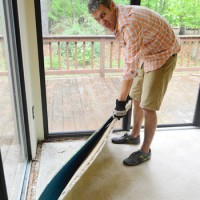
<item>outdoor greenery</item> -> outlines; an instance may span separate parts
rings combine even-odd
[[[168,22],[174,27],[180,28],[180,30],[179,34],[183,34],[185,33],[185,29],[200,29],[200,0],[141,0],[141,5],[148,7],[157,12],[167,19]]]
[[[88,10],[87,6],[88,0],[67,0],[69,1],[63,0],[48,0],[44,1],[44,0],[40,2],[44,2],[42,3],[49,7],[48,8],[44,10],[48,10],[48,18],[42,20],[48,20],[48,32],[51,34],[73,35],[97,35],[110,34],[103,28],[98,24],[94,20],[90,15],[88,12]],[[117,0],[114,2],[119,3],[125,5],[125,4],[129,4],[129,0]],[[42,16],[45,16],[44,12]]]
[[[88,12],[87,4],[89,0],[72,0],[68,1],[64,0],[44,0],[40,2],[43,3],[42,7],[47,6],[47,9],[44,9],[45,11],[48,10],[48,14],[46,18],[44,17],[46,16],[44,12],[42,13],[43,21],[43,30],[46,29],[44,33],[51,35],[97,35],[110,35],[111,33],[107,31],[96,22],[91,16]],[[85,65],[91,65],[92,51],[91,52],[92,47],[91,43],[85,42],[85,54],[83,57],[83,43],[77,43],[77,60],[78,68],[83,66],[85,61]],[[76,65],[75,43],[69,43],[68,49],[69,53],[69,57],[70,69],[74,69]],[[59,65],[58,60],[58,47],[56,43],[52,43],[52,65],[53,69],[58,69]],[[95,41],[94,46],[94,67],[99,67],[100,51],[100,43]],[[66,60],[66,43],[60,43],[61,51],[61,68],[66,68],[67,63]],[[48,55],[44,57],[45,64],[45,68],[48,69],[50,68],[50,60]],[[124,5],[129,4],[129,0],[117,0],[114,2],[119,3]],[[116,62],[113,62],[113,67],[117,66]],[[109,61],[106,61],[107,66],[108,65]],[[48,24],[48,26],[44,26],[44,24]]]
[[[89,0],[40,0],[41,2],[42,25],[43,31],[43,35],[64,35],[62,36],[71,35],[108,35],[112,34],[97,23],[88,12],[87,4]],[[200,35],[200,0],[141,0],[141,5],[149,8],[161,14],[172,26],[176,31],[177,34],[196,34]],[[85,42],[85,54],[83,57],[83,42],[77,42],[77,56],[75,53],[75,43],[70,42],[68,45],[70,69],[74,69],[77,62],[80,68],[84,65],[82,64],[91,65],[92,51],[92,42]],[[58,47],[58,43],[52,41],[52,65],[53,69],[59,69]],[[60,64],[62,69],[66,68],[67,64],[66,49],[66,42],[60,42]],[[100,42],[94,42],[94,53],[93,58],[95,67],[99,67],[100,49]],[[45,68],[50,69],[50,64],[49,47],[44,48],[44,54]],[[115,4],[130,5],[130,0],[114,0]],[[3,39],[0,42],[0,58],[4,57],[3,52],[4,52]],[[0,59],[0,71],[5,70],[5,59]],[[192,58],[194,61],[198,47],[193,45]],[[113,68],[118,66],[117,55],[113,59]],[[107,58],[109,55],[109,45],[104,51]],[[0,18],[0,35],[3,35],[2,30],[1,15]],[[109,66],[109,58],[105,61],[106,66]],[[122,68],[123,66],[123,61],[119,61]],[[189,45],[187,51],[190,48]]]
[[[48,19],[46,18],[49,22],[49,33],[53,34],[72,35],[97,35],[110,34],[103,28],[92,18],[88,12],[87,6],[88,0],[50,0],[43,1],[41,2],[46,3],[48,12]],[[167,19],[172,26],[179,28],[183,31],[187,28],[192,29],[200,29],[200,0],[141,0],[141,5],[148,7],[157,12]],[[117,4],[127,5],[130,4],[130,0],[115,0],[114,2]]]
[[[87,35],[108,35],[112,34],[99,25],[92,17],[88,12],[87,4],[89,0],[41,0],[41,7],[46,9],[42,9],[42,13],[43,31],[44,35]],[[200,0],[141,0],[141,5],[149,8],[161,14],[172,26],[178,30],[177,34],[185,34],[187,30],[196,30],[199,34],[200,24]],[[77,62],[81,68],[84,64],[91,65],[91,61],[92,53],[91,48],[91,43],[85,42],[85,54],[83,57],[83,43],[77,43],[77,56],[75,53],[75,43],[69,43],[68,49],[69,55],[70,69],[74,69]],[[57,43],[52,43],[52,63],[53,69],[59,69],[58,56],[58,48]],[[66,68],[67,63],[66,59],[66,43],[61,42],[60,45],[60,62],[61,68]],[[95,66],[99,65],[100,49],[100,44],[95,42],[94,49],[94,62]],[[130,5],[130,0],[113,0],[117,4],[126,5]],[[49,56],[44,57],[45,63],[45,68],[50,68],[50,61]],[[117,67],[117,60],[113,59],[113,67]],[[105,65],[109,66],[109,60],[107,60]],[[122,68],[124,62],[120,61]],[[108,47],[107,51],[107,55],[109,55]]]

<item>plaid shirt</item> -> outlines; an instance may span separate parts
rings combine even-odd
[[[123,76],[124,79],[127,80],[134,78],[137,73],[137,69],[143,64],[144,70],[146,72],[152,71],[162,67],[167,60],[170,56],[179,52],[180,50],[180,42],[178,38],[174,33],[171,27],[165,19],[153,11],[147,8],[140,6],[124,6],[118,5],[116,9],[117,17],[117,22],[115,28],[115,35],[120,44],[120,47],[125,47],[125,66]]]

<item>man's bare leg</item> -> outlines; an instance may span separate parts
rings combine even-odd
[[[142,109],[145,122],[144,127],[145,125],[144,134],[144,140],[142,145],[140,151],[136,151],[132,153],[129,157],[123,160],[123,163],[126,165],[131,166],[135,166],[140,164],[150,159],[151,157],[151,153],[149,152],[151,143],[152,143],[153,137],[154,136],[157,124],[157,118],[156,111],[146,110],[147,109]],[[140,123],[138,123],[138,125],[141,124],[141,121],[139,120]],[[138,112],[139,114],[140,112],[140,111]],[[137,113],[137,112],[135,113],[136,115]],[[137,129],[136,129],[137,131],[139,130]],[[140,119],[142,118],[137,118]],[[138,117],[137,115],[136,117]]]
[[[144,128],[145,126],[144,131],[144,139],[143,143],[141,147],[141,151],[145,153],[148,153],[156,130],[157,124],[157,116],[156,111],[149,110],[143,109],[144,111],[144,115],[145,123]]]
[[[133,110],[133,127],[131,133],[131,135],[135,138],[140,135],[140,130],[142,125],[143,119],[143,110],[140,106],[140,102],[135,100],[133,102],[134,105]]]

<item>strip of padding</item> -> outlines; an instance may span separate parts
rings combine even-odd
[[[111,130],[114,126],[114,123],[118,120],[116,119],[111,116],[102,126],[101,128],[96,131],[91,135],[83,146],[72,156],[70,160],[67,161],[65,165],[61,167],[61,168],[55,175],[48,184],[44,190],[41,194],[39,198],[39,200],[56,200],[61,199],[67,195],[67,194],[73,187],[93,162],[98,155],[102,149]]]
[[[66,198],[69,192],[75,185],[82,176],[91,165],[97,157],[101,151],[105,144],[109,134],[113,128],[115,123],[117,119],[115,118],[109,126],[106,131],[103,135],[102,137],[96,145],[94,149],[93,149],[89,155],[81,165],[63,191],[60,197],[59,196],[59,200],[62,200]]]

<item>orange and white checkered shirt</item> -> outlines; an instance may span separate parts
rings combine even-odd
[[[147,8],[140,6],[125,6],[117,5],[116,9],[117,17],[117,22],[115,28],[115,37],[119,40],[120,46],[125,48],[125,66],[124,70],[123,77],[126,80],[132,79],[137,74],[137,70],[143,63],[144,71],[147,72],[155,70],[161,67],[167,60],[170,56],[179,52],[180,50],[180,41],[167,21],[162,17],[153,11]]]

